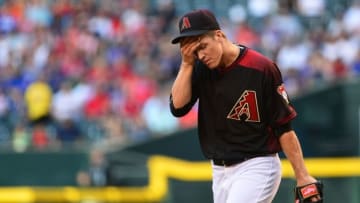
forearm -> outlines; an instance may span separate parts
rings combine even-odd
[[[308,178],[309,174],[306,168],[305,164],[301,147],[298,139],[294,131],[292,130],[282,134],[280,138],[280,143],[283,150],[287,158],[290,162],[294,171],[295,176],[297,180],[301,186],[302,182],[306,182],[307,177]]]
[[[189,65],[182,63],[179,70],[178,74],[173,84],[172,89],[171,91],[173,104],[175,108],[180,108],[187,104],[190,101],[192,92],[191,89],[191,80],[193,68],[191,65]]]

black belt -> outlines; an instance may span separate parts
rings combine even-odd
[[[255,155],[242,158],[238,159],[233,159],[229,160],[223,159],[214,159],[212,160],[214,165],[223,166],[230,166],[241,163],[252,158],[263,156],[272,156],[276,155],[276,153],[274,154],[259,155]]]
[[[241,163],[249,159],[251,159],[247,157],[245,158],[244,158],[233,160],[216,159],[213,159],[213,163],[214,165],[223,166],[230,166]]]

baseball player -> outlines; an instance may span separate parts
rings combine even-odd
[[[213,14],[208,10],[194,10],[181,17],[179,23],[180,34],[172,40],[173,44],[180,43],[182,62],[177,76],[173,84],[170,97],[170,107],[173,115],[179,117],[186,114],[198,100],[198,129],[201,148],[205,156],[211,160],[213,180],[213,195],[215,203],[267,203],[272,201],[278,189],[281,179],[281,164],[278,153],[282,150],[290,161],[293,168],[298,186],[296,201],[305,202],[322,202],[322,188],[319,182],[309,174],[304,163],[301,147],[294,131],[291,126],[291,120],[296,117],[296,113],[290,102],[285,90],[280,72],[276,64],[261,54],[244,46],[235,44],[228,40]]]

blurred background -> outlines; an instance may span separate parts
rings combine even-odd
[[[196,135],[197,117],[196,105],[187,116],[177,119],[170,114],[168,98],[172,83],[176,76],[181,59],[178,46],[169,42],[178,33],[177,20],[183,13],[196,8],[208,8],[216,14],[224,31],[231,40],[257,50],[274,60],[280,67],[288,93],[299,115],[294,124],[307,157],[358,157],[360,153],[360,1],[354,0],[149,0],[0,0],[0,186],[5,187],[27,186],[32,187],[77,186],[82,187],[131,186],[146,186],[149,182],[149,169],[147,162],[152,155],[159,154],[194,161],[205,161],[200,152]],[[211,186],[209,181],[187,182],[172,180],[167,195],[161,202],[211,202]],[[360,181],[357,175],[344,177],[323,178],[330,198],[325,202],[360,202]],[[292,202],[293,179],[284,179],[276,202]],[[184,195],[184,188],[196,191],[196,195]],[[30,202],[39,202],[37,197]]]

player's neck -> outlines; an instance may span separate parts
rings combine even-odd
[[[232,65],[238,57],[240,53],[240,50],[238,46],[232,43],[228,42],[226,43],[229,43],[225,46],[229,48],[227,49],[225,49],[223,57],[223,62],[221,66],[221,68],[226,68]]]

